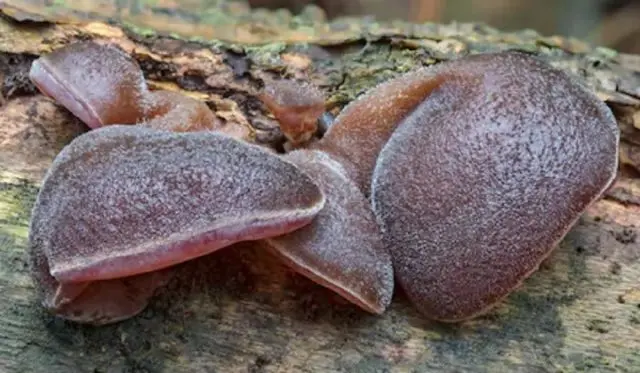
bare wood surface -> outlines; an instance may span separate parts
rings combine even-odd
[[[290,29],[278,35],[277,28],[253,32],[252,40],[264,32],[285,42],[249,47],[240,40],[224,42],[195,42],[98,23],[74,24],[29,21],[15,22],[16,9],[5,8],[6,17],[0,19],[0,66],[3,76],[4,103],[0,108],[0,372],[640,372],[640,247],[637,236],[640,213],[640,180],[637,175],[640,117],[640,78],[634,74],[633,58],[573,40],[542,37],[529,31],[507,34],[476,25],[379,25],[356,20],[341,28],[334,25],[316,26],[327,31],[320,36],[306,29]],[[121,323],[98,328],[68,323],[45,314],[37,302],[33,286],[27,274],[24,255],[30,210],[42,175],[59,149],[87,129],[67,112],[36,92],[25,76],[32,59],[65,43],[87,39],[114,42],[137,58],[152,86],[182,91],[205,100],[221,119],[239,122],[249,130],[247,140],[268,144],[281,137],[274,123],[255,96],[265,78],[280,75],[308,80],[324,88],[334,111],[377,83],[417,66],[454,58],[464,53],[515,48],[529,51],[578,76],[613,108],[624,134],[623,165],[617,184],[607,196],[587,212],[543,267],[489,316],[459,326],[442,325],[422,319],[398,291],[390,309],[382,316],[369,315],[285,268],[277,259],[249,244],[237,245],[181,266],[181,275],[159,293],[143,314]]]

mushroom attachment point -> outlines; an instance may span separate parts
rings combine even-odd
[[[286,139],[294,146],[298,146],[307,142],[319,131],[318,126],[318,122],[322,116],[325,110],[325,101],[323,93],[317,88],[307,83],[296,82],[291,80],[276,80],[266,84],[264,89],[259,96],[267,108],[271,111],[278,121],[281,130]]]

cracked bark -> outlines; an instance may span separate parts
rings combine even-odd
[[[5,101],[0,112],[0,370],[10,372],[214,372],[324,372],[328,371],[517,372],[570,371],[637,372],[640,361],[640,252],[636,231],[640,220],[640,184],[637,173],[640,162],[640,79],[637,58],[572,40],[544,37],[528,31],[507,34],[478,25],[442,25],[376,24],[356,19],[315,26],[315,31],[290,25],[265,28],[219,43],[197,42],[100,23],[82,24],[14,21],[20,14],[5,7],[5,17],[0,20],[0,63]],[[64,44],[85,39],[109,40],[135,56],[153,87],[178,90],[205,100],[221,119],[240,123],[248,129],[248,140],[268,144],[277,143],[281,137],[274,122],[255,97],[264,80],[279,75],[310,81],[327,92],[329,108],[336,113],[348,102],[376,84],[412,68],[474,52],[511,48],[526,50],[579,77],[613,108],[623,133],[620,178],[607,197],[591,208],[540,270],[490,315],[461,326],[444,326],[422,319],[407,303],[402,294],[397,294],[391,307],[382,317],[365,314],[328,291],[285,269],[278,260],[246,243],[181,266],[182,275],[159,293],[143,314],[119,324],[97,328],[67,323],[45,314],[37,303],[24,260],[29,214],[43,173],[62,146],[87,129],[63,109],[37,93],[26,77],[30,62],[39,55]],[[259,39],[262,31],[268,43],[258,46],[244,43]]]

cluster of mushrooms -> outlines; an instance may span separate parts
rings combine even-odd
[[[332,290],[369,313],[382,314],[389,305],[397,282],[413,305],[427,318],[454,323],[481,315],[501,301],[541,264],[589,205],[599,198],[615,179],[618,159],[619,131],[611,111],[598,98],[564,73],[536,58],[520,52],[479,53],[419,69],[379,85],[344,108],[322,137],[317,135],[317,121],[324,111],[324,97],[313,87],[283,79],[266,87],[260,99],[278,120],[285,136],[294,146],[283,155],[242,139],[224,126],[203,102],[174,92],[149,90],[138,63],[117,47],[82,41],[56,50],[34,61],[29,75],[36,86],[92,128],[76,138],[58,154],[45,177],[33,210],[29,238],[29,255],[32,274],[46,308],[64,319],[102,325],[131,317],[143,310],[154,292],[171,278],[173,267],[242,241],[254,241],[282,258],[293,270]]]

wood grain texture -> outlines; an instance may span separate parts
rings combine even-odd
[[[45,314],[35,298],[34,288],[28,276],[24,257],[30,211],[41,177],[57,152],[86,128],[63,109],[36,93],[24,77],[31,60],[54,47],[85,38],[114,42],[135,56],[153,86],[182,91],[205,100],[221,119],[241,121],[253,130],[255,141],[270,145],[282,137],[255,95],[265,78],[282,75],[319,84],[327,93],[334,112],[367,89],[414,66],[429,64],[464,53],[507,48],[528,49],[580,78],[613,107],[629,147],[638,146],[639,78],[619,60],[616,52],[586,47],[557,38],[557,44],[528,43],[501,33],[471,36],[479,29],[440,25],[437,38],[398,34],[372,37],[363,31],[358,37],[342,38],[342,42],[280,45],[251,48],[235,43],[195,43],[157,35],[145,36],[100,23],[85,24],[17,23],[6,18],[0,20],[0,66],[4,75],[5,103],[0,109],[0,372],[606,372],[640,372],[640,245],[637,237],[640,220],[640,178],[626,170],[606,197],[589,210],[538,272],[490,315],[463,325],[447,326],[423,320],[408,304],[402,293],[397,293],[389,310],[380,317],[366,314],[326,290],[287,270],[278,259],[250,244],[237,245],[180,266],[180,275],[158,294],[143,314],[119,324],[96,328],[65,322]],[[629,167],[638,167],[630,156]]]

